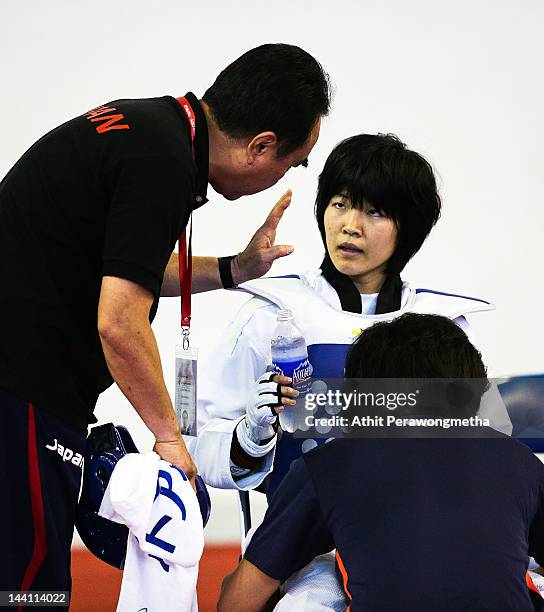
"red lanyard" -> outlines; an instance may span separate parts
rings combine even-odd
[[[192,217],[191,215],[188,247],[187,249],[186,230],[184,229],[179,239],[178,248],[178,264],[181,300],[181,327],[183,335],[183,349],[189,349],[189,333],[191,317],[191,295],[192,273]],[[191,130],[191,142],[193,159],[195,155],[194,144],[196,129],[196,121],[194,112],[187,99],[183,97],[177,99],[185,113],[189,122]]]

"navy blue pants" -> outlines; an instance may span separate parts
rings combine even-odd
[[[86,432],[64,424],[29,403],[0,389],[0,539],[2,550],[0,557],[0,590],[57,591],[71,591],[70,550],[74,527],[75,512],[82,473]]]

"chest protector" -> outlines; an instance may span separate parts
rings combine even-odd
[[[343,378],[345,358],[350,345],[360,333],[378,321],[389,321],[407,312],[441,315],[453,319],[472,313],[493,310],[494,306],[484,300],[425,289],[415,289],[404,283],[403,300],[404,306],[398,311],[376,315],[359,314],[341,310],[330,304],[299,276],[288,276],[259,279],[245,283],[239,289],[270,302],[280,309],[288,309],[293,313],[296,324],[306,341],[309,359],[313,367],[313,376],[317,378]],[[271,496],[288,470],[292,462],[304,452],[325,443],[325,439],[307,439],[295,438],[284,431],[277,445],[274,468],[269,478],[266,495]]]

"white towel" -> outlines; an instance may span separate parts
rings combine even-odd
[[[198,564],[204,548],[203,523],[196,495],[183,473],[151,451],[146,453],[130,453],[119,461],[112,474],[99,511],[100,516],[128,526],[129,536],[121,590],[117,612],[133,612],[144,609],[148,612],[197,612],[196,584],[198,573]]]

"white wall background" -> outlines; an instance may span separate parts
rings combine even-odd
[[[58,124],[104,102],[121,97],[180,95],[190,89],[200,96],[222,68],[247,49],[267,41],[296,43],[315,55],[330,74],[337,89],[330,118],[323,123],[322,136],[310,158],[310,168],[292,170],[274,189],[230,204],[211,191],[210,203],[194,215],[194,254],[225,255],[241,249],[286,187],[294,189],[293,203],[280,228],[278,241],[295,245],[296,253],[275,265],[274,273],[289,273],[319,264],[323,249],[312,215],[317,176],[330,149],[341,139],[359,132],[393,132],[428,158],[439,173],[444,216],[403,276],[421,286],[487,298],[497,304],[497,313],[481,315],[474,321],[497,374],[544,372],[544,357],[541,313],[543,298],[542,268],[544,236],[543,112],[544,4],[539,0],[392,0],[370,1],[279,0],[269,3],[243,1],[119,0],[25,0],[3,0],[0,10],[2,74],[0,104],[1,121],[0,174],[4,174],[33,141]],[[239,297],[215,292],[194,297],[194,339],[204,355],[238,307]],[[178,323],[178,301],[163,300],[154,326],[160,345],[166,381],[173,381],[173,353]],[[119,392],[113,388],[100,397],[98,418],[129,424],[142,448],[151,445],[151,438]],[[216,498],[216,511],[208,534],[211,539],[236,537],[238,522],[232,493]],[[225,498],[231,505],[223,511]]]

